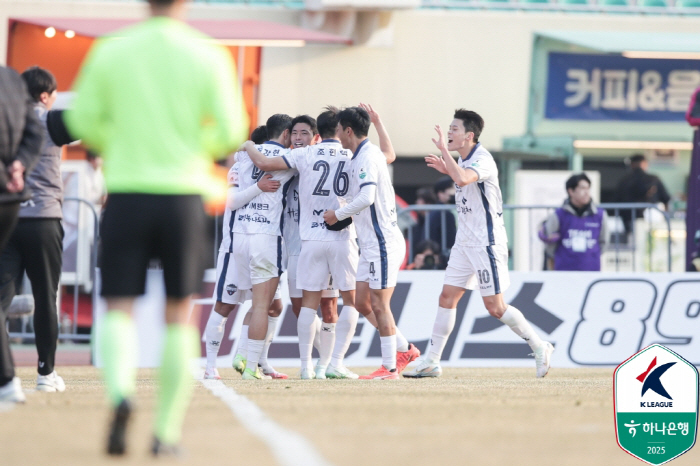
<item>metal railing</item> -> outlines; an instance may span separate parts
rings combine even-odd
[[[78,318],[80,279],[78,272],[78,258],[82,246],[85,246],[80,242],[88,240],[82,235],[78,234],[76,248],[76,275],[73,281],[73,306],[70,331],[66,332],[61,321],[61,303],[58,303],[59,340],[88,341],[91,339],[91,334],[78,334]],[[97,291],[94,285],[95,273],[97,265],[97,259],[99,235],[99,218],[94,205],[85,199],[73,197],[66,197],[63,202],[77,202],[87,207],[92,215],[93,221],[94,229],[90,254],[90,264],[89,271],[93,285],[91,289],[93,316],[97,297]],[[27,331],[27,322],[23,320],[21,332],[9,332],[10,338],[17,338],[31,340],[35,340],[35,335],[33,331]],[[77,229],[80,231],[82,225],[79,220]],[[60,286],[66,285],[65,281],[61,281]],[[79,219],[83,217],[79,215]]]
[[[668,235],[666,244],[667,258],[667,271],[671,271],[672,262],[671,245],[671,223],[669,214],[661,210],[655,204],[641,203],[603,203],[596,206],[611,212],[614,224],[620,224],[622,220],[621,212],[629,210],[632,220],[630,226],[632,260],[632,267],[636,271],[636,223],[637,213],[649,209],[657,211],[663,216]],[[446,221],[455,221],[455,205],[437,205],[411,205],[399,210],[399,217],[413,211],[441,212],[440,220],[441,224],[441,237],[439,242],[442,253],[450,253],[446,236]],[[528,214],[527,229],[528,237],[532,243],[532,237],[536,238],[539,225],[531,219],[534,210],[543,210],[548,214],[562,205],[506,205],[502,207],[504,211],[509,211],[513,213],[517,211],[526,210]],[[615,251],[616,270],[619,270],[619,260],[625,233],[616,228],[610,236],[606,251]],[[415,258],[413,226],[412,224],[407,230],[409,264]],[[424,239],[430,239],[431,220],[429,215],[425,215],[425,220],[423,224]],[[518,231],[518,235],[523,234],[522,230]],[[648,219],[649,225],[651,225],[651,219]],[[406,226],[405,219],[402,223]]]

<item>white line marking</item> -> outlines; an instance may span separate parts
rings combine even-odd
[[[316,450],[312,444],[301,435],[286,429],[276,423],[271,419],[255,404],[244,396],[240,395],[232,388],[227,386],[218,380],[206,380],[200,379],[201,383],[228,406],[242,424],[251,432],[267,444],[281,466],[332,466]],[[198,379],[202,376],[198,375]]]

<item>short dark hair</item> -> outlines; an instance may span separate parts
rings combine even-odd
[[[590,187],[591,182],[585,173],[577,174],[571,176],[566,182],[566,186],[567,192],[570,190],[575,190],[578,186],[581,181],[587,181]]]
[[[441,248],[439,244],[433,240],[429,239],[425,239],[419,243],[416,247],[415,254],[421,254],[427,251],[427,250],[431,250],[434,254],[440,254]]]
[[[348,127],[352,128],[356,137],[366,137],[368,134],[371,121],[368,113],[363,109],[359,107],[348,107],[339,112],[338,117],[339,122],[344,130]]]
[[[642,154],[633,154],[629,159],[629,165],[632,166],[637,166],[643,162],[646,161],[646,157]]]
[[[256,144],[262,144],[268,140],[268,136],[267,129],[265,125],[261,125],[253,130],[250,136],[251,140]]]
[[[151,4],[159,6],[167,6],[171,4],[175,3],[175,0],[147,0],[148,3]]]
[[[434,190],[435,194],[446,190],[453,186],[454,182],[450,176],[445,175],[441,177],[435,182],[434,186]]]
[[[311,129],[314,136],[319,133],[316,119],[308,115],[300,115],[293,118],[290,127],[292,130],[297,123],[303,123],[308,125]]]
[[[436,204],[437,200],[436,196],[432,188],[428,187],[422,187],[417,190],[416,195],[416,200],[423,200],[427,204]]]
[[[474,136],[474,142],[477,143],[484,126],[484,121],[482,117],[478,114],[476,112],[464,109],[456,109],[453,118],[462,120],[464,128],[466,132],[473,132]]]
[[[32,66],[26,70],[21,75],[27,86],[30,96],[38,103],[43,92],[50,94],[57,90],[57,84],[55,78],[52,73],[45,69],[36,66]]]
[[[286,130],[291,130],[292,124],[292,119],[289,115],[283,114],[275,114],[267,119],[266,125],[268,136],[268,140],[272,140],[278,138]]]
[[[338,116],[340,111],[337,107],[331,106],[325,107],[325,111],[320,114],[317,119],[319,133],[323,139],[330,138],[334,138],[336,134],[336,131],[339,120]]]

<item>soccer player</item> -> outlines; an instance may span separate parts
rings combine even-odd
[[[327,368],[335,341],[335,326],[338,319],[336,312],[324,312],[321,336],[321,356],[315,369],[311,368],[311,355],[317,317],[316,310],[321,302],[322,292],[328,288],[328,274],[343,297],[343,314],[358,314],[354,307],[354,292],[358,253],[354,230],[351,226],[338,231],[328,230],[321,216],[326,209],[339,207],[349,187],[348,175],[344,168],[350,161],[350,152],[342,148],[336,136],[338,110],[330,107],[318,117],[318,132],[323,139],[319,144],[294,149],[281,157],[266,158],[250,141],[244,146],[256,165],[263,171],[288,169],[299,173],[299,196],[300,200],[299,231],[302,244],[297,266],[305,273],[297,275],[296,286],[302,289],[302,304],[297,325],[299,339],[302,379],[334,377],[345,378],[357,378],[345,368]]]
[[[260,194],[245,206],[239,209],[234,219],[234,252],[240,289],[252,291],[252,313],[248,331],[246,367],[243,372],[243,378],[249,380],[260,380],[265,375],[259,370],[258,365],[266,340],[272,337],[268,323],[268,310],[275,294],[285,264],[283,237],[285,222],[286,195],[295,173],[288,170],[271,172],[272,179],[281,182],[282,188],[274,192]],[[269,140],[258,148],[268,156],[284,155],[289,152],[291,125],[292,118],[283,114],[276,114],[267,119],[266,124]],[[264,172],[257,168],[245,152],[238,152],[235,157],[239,164],[239,188],[243,191],[263,177]]]
[[[329,210],[324,213],[324,221],[330,225],[352,217],[356,227],[361,254],[357,272],[357,303],[369,303],[377,321],[381,341],[382,363],[379,369],[360,379],[377,379],[396,380],[402,367],[397,367],[397,349],[407,354],[409,361],[418,356],[418,350],[401,336],[401,342],[397,348],[397,330],[390,306],[390,301],[397,279],[400,266],[405,256],[405,241],[398,227],[394,192],[389,175],[385,157],[381,149],[370,142],[367,136],[371,121],[370,113],[363,107],[348,107],[338,114],[338,136],[343,147],[353,152],[350,168],[349,191],[352,197],[351,202],[337,210]]]
[[[498,180],[498,170],[493,157],[478,141],[484,126],[484,120],[475,112],[458,108],[455,113],[447,134],[447,143],[440,125],[434,127],[439,137],[433,140],[441,155],[430,155],[425,158],[428,166],[450,176],[457,186],[455,199],[459,221],[455,245],[452,249],[445,275],[444,283],[428,352],[413,371],[404,373],[404,377],[440,377],[442,370],[439,362],[446,342],[455,324],[457,303],[467,289],[479,289],[485,306],[489,313],[506,325],[529,344],[535,355],[537,377],[544,377],[549,369],[553,346],[539,337],[520,311],[504,302],[503,293],[509,285],[507,237],[502,217],[502,197]],[[460,157],[456,163],[449,151],[457,151]]]
[[[240,304],[251,298],[248,292],[239,289],[233,252],[233,220],[238,209],[249,202],[256,196],[263,192],[273,192],[280,188],[279,181],[272,180],[272,175],[266,175],[243,192],[238,192],[238,163],[230,168],[228,175],[229,190],[227,198],[227,203],[223,221],[223,233],[217,261],[217,275],[214,297],[216,301],[207,323],[205,331],[207,362],[203,379],[221,379],[216,366],[216,361],[227,320],[232,311],[237,311]]]
[[[288,257],[287,276],[289,294],[292,305],[292,311],[298,319],[302,306],[302,290],[297,287],[297,268],[302,242],[299,232],[300,200],[299,175],[296,175],[289,189],[287,197],[287,223],[284,232],[284,239]],[[320,303],[324,326],[318,316],[314,313],[313,336],[313,346],[317,348],[320,355],[317,366],[314,371],[316,378],[325,378],[325,370],[330,360],[335,340],[335,330],[337,319],[337,303],[338,291],[332,287],[332,277],[328,276],[330,281],[322,292]],[[292,120],[291,149],[298,149],[319,143],[322,139],[319,133],[316,119],[308,115],[299,115]]]
[[[144,293],[147,267],[151,257],[158,257],[162,262],[166,293],[165,314],[166,323],[152,454],[157,456],[177,453],[181,429],[193,386],[189,363],[199,352],[199,332],[188,319],[192,308],[191,295],[200,290],[203,275],[202,242],[206,233],[202,196],[211,185],[210,169],[213,161],[233,151],[247,135],[248,119],[229,52],[183,22],[186,0],[149,0],[150,19],[97,41],[84,62],[75,86],[76,98],[64,117],[70,134],[80,138],[104,158],[104,171],[109,197],[102,222],[102,295],[107,298],[108,312],[100,324],[98,344],[102,358],[108,395],[114,414],[109,436],[107,452],[115,456],[125,454],[125,432],[131,412],[130,400],[135,393],[137,334],[131,315],[135,298]]]

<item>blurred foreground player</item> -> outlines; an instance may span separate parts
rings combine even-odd
[[[509,285],[507,237],[502,217],[502,197],[498,180],[497,167],[492,155],[477,141],[484,127],[484,120],[475,112],[459,109],[455,113],[449,128],[446,141],[440,126],[435,127],[439,139],[432,140],[440,151],[440,156],[430,155],[425,158],[428,166],[450,176],[457,186],[456,199],[459,223],[456,239],[448,263],[431,341],[426,354],[415,369],[404,373],[403,377],[437,377],[441,375],[440,359],[447,340],[455,325],[457,303],[467,289],[479,289],[487,311],[526,341],[534,352],[536,361],[537,377],[544,377],[549,369],[553,346],[539,337],[520,311],[504,302],[503,293]],[[448,151],[457,151],[460,157],[457,163]]]
[[[135,297],[144,293],[146,272],[150,258],[155,257],[162,261],[167,298],[165,311],[166,327],[152,453],[157,456],[177,454],[182,424],[192,390],[189,361],[198,354],[198,330],[188,322],[192,294],[200,289],[203,270],[202,249],[205,231],[202,195],[213,183],[209,174],[213,160],[224,156],[235,149],[247,136],[247,120],[229,53],[182,22],[185,12],[185,0],[149,0],[150,19],[97,41],[87,57],[77,81],[74,108],[67,113],[68,129],[104,158],[105,180],[110,197],[102,223],[102,295],[107,298],[108,311],[98,331],[98,344],[103,363],[108,395],[114,411],[107,448],[109,455],[125,454],[125,430],[131,411],[130,400],[135,392],[137,337],[131,314]]]

